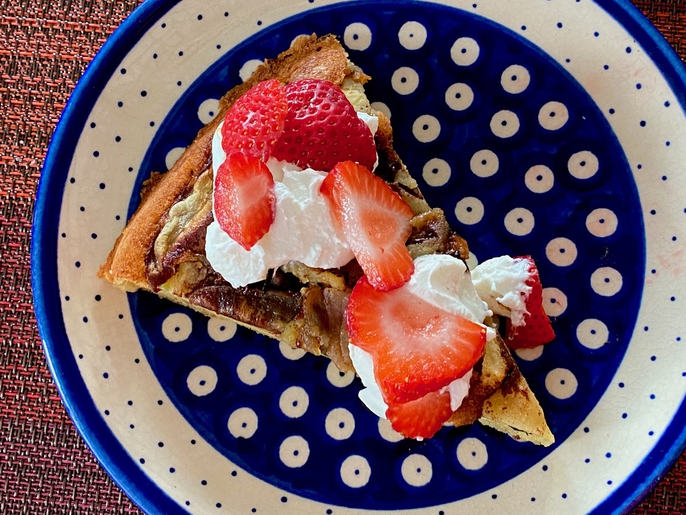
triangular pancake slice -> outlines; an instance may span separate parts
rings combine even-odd
[[[324,79],[339,85],[358,112],[373,114],[379,118],[379,128],[375,136],[379,163],[375,173],[389,183],[410,206],[416,215],[412,221],[412,234],[406,243],[413,257],[436,253],[449,254],[464,260],[469,257],[467,243],[450,229],[442,210],[429,208],[414,180],[393,148],[390,119],[370,106],[363,87],[370,78],[348,60],[347,53],[334,36],[298,38],[289,49],[260,66],[248,80],[221,97],[217,117],[205,126],[169,171],[161,174],[154,173],[144,186],[139,207],[127,224],[98,274],[126,291],[145,290],[208,315],[230,319],[259,333],[332,360],[342,372],[354,370],[348,352],[345,312],[350,290],[362,273],[355,260],[341,269],[323,271],[292,262],[272,272],[265,281],[235,289],[212,269],[205,256],[205,233],[212,220],[212,186],[211,140],[216,129],[235,100],[260,81],[277,77],[282,83],[305,78]],[[484,358],[478,363],[472,378],[470,394],[451,421],[457,426],[478,420],[515,438],[545,445],[553,441],[538,403],[523,379],[509,351],[500,340],[488,343]],[[509,418],[494,414],[496,410],[508,411]],[[514,390],[511,378],[520,377]]]

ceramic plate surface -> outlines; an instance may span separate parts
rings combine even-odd
[[[686,139],[683,66],[660,35],[625,1],[457,0],[442,2],[399,2],[147,0],[111,37],[81,80],[56,131],[41,178],[34,225],[33,267],[36,310],[48,360],[71,417],[102,464],[133,500],[149,513],[290,514],[414,513],[424,515],[509,512],[562,514],[626,512],[658,479],[684,448],[686,369],[685,337]],[[354,61],[373,77],[366,90],[373,105],[391,115],[397,149],[431,204],[443,208],[451,225],[469,241],[474,263],[500,254],[534,255],[544,284],[544,303],[558,336],[552,344],[516,354],[520,367],[540,401],[557,441],[550,449],[519,443],[481,426],[443,429],[429,442],[402,440],[358,401],[359,380],[340,373],[325,360],[291,350],[227,322],[205,317],[146,293],[124,294],[95,275],[138,202],[142,183],[154,171],[166,171],[203,125],[213,118],[221,95],[247,77],[259,62],[286,49],[297,35],[337,33]]]

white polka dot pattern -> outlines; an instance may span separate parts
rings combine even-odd
[[[398,34],[398,38],[401,45],[408,50],[417,50],[423,47],[427,38],[427,30],[421,23],[414,21],[405,22],[400,29]]]
[[[346,46],[353,50],[364,51],[371,45],[372,35],[370,28],[366,25],[360,22],[356,22],[349,25],[344,31],[343,40]]]
[[[198,109],[198,117],[200,121],[204,124],[211,122],[218,113],[219,109],[219,103],[218,99],[207,99],[201,103]]]
[[[390,119],[392,114],[389,108],[385,103],[380,101],[376,101],[371,103],[371,107],[376,110],[381,112]]]
[[[477,42],[473,39],[469,37],[461,37],[456,40],[452,46],[450,52],[452,60],[459,66],[469,66],[475,63],[479,56],[480,52],[480,48]]]
[[[353,455],[344,460],[341,466],[340,473],[342,481],[351,488],[360,488],[366,485],[369,481],[372,472],[369,463],[364,457],[357,455]]]
[[[236,410],[231,414],[228,420],[228,428],[230,433],[236,438],[240,438],[249,439],[254,435],[258,428],[258,419],[256,414],[251,408],[244,407]]]
[[[267,371],[267,366],[263,358],[258,355],[253,354],[243,357],[238,364],[236,371],[240,380],[244,383],[251,386],[257,385],[266,377]]]
[[[576,259],[578,254],[577,248],[573,241],[563,237],[559,237],[550,241],[546,247],[546,255],[549,261],[554,264],[561,267],[566,267],[572,265]]]
[[[578,179],[588,179],[594,176],[599,171],[599,162],[597,157],[590,151],[580,151],[571,156],[568,162],[568,172],[574,177]]]
[[[618,224],[618,218],[612,211],[606,208],[599,208],[592,211],[588,216],[586,220],[586,226],[589,232],[595,236],[600,237],[608,237],[616,232]]]
[[[525,183],[528,189],[535,193],[541,194],[550,191],[554,184],[554,175],[551,169],[544,165],[534,165],[525,173]]]
[[[330,362],[327,366],[326,372],[326,376],[329,382],[334,386],[338,388],[344,388],[350,385],[354,381],[355,377],[355,373],[351,371],[345,373],[341,372],[333,362]]]
[[[279,401],[279,406],[284,415],[285,415],[289,418],[300,418],[305,414],[309,405],[309,396],[303,388],[297,386],[293,386],[286,389],[281,395]]]
[[[393,429],[390,422],[385,419],[378,419],[378,431],[381,437],[385,440],[392,443],[399,442],[405,438]]]
[[[576,336],[578,340],[584,347],[595,350],[600,348],[609,342],[609,331],[605,323],[597,319],[592,318],[582,321],[577,327],[576,332]]]
[[[484,214],[484,207],[482,202],[478,199],[474,197],[465,197],[456,204],[455,211],[455,215],[460,222],[466,225],[472,225],[480,222]]]
[[[551,395],[562,400],[570,398],[576,393],[578,386],[577,380],[573,373],[567,369],[561,368],[556,368],[549,372],[546,377],[545,382],[546,388]]]
[[[416,71],[409,67],[401,67],[395,71],[391,78],[391,83],[393,88],[398,94],[407,95],[414,93],[419,85],[419,76]]]
[[[325,429],[327,434],[332,438],[339,441],[349,439],[355,428],[355,420],[352,414],[347,410],[343,408],[336,408],[327,415],[325,422]]]
[[[433,474],[433,470],[431,461],[421,454],[413,454],[404,459],[401,468],[401,473],[404,480],[410,485],[416,487],[421,487],[426,485],[431,481]]]
[[[515,352],[517,356],[521,359],[525,361],[534,361],[542,356],[544,349],[544,345],[540,345],[532,348],[528,348],[518,349]]]
[[[474,471],[482,468],[488,463],[488,452],[486,447],[483,442],[476,438],[466,438],[458,444],[456,453],[459,464],[465,469]]]
[[[197,397],[203,397],[213,392],[216,387],[218,379],[216,371],[208,365],[202,365],[193,369],[188,376],[186,382],[189,390]]]
[[[555,101],[551,101],[542,106],[539,112],[538,117],[539,124],[545,129],[551,131],[556,131],[562,128],[569,121],[569,113],[567,107],[562,103]]]
[[[185,340],[190,336],[192,329],[192,322],[188,315],[181,313],[173,313],[165,319],[162,325],[162,332],[165,338],[171,342],[179,343]]]
[[[426,163],[423,169],[423,177],[427,184],[434,187],[439,187],[444,185],[449,181],[451,174],[451,169],[449,164],[445,160],[438,158],[433,158]]]
[[[440,123],[437,118],[431,115],[426,114],[418,117],[415,121],[412,127],[413,133],[417,140],[422,143],[428,143],[434,141],[439,136],[441,129]]]
[[[623,279],[620,273],[611,267],[600,267],[591,275],[591,288],[599,295],[607,297],[613,296],[621,290],[623,283]]]
[[[499,138],[507,139],[513,137],[518,131],[520,127],[520,122],[517,114],[509,110],[501,110],[493,115],[490,122],[490,127],[493,134]]]
[[[242,81],[246,81],[262,63],[262,61],[257,59],[253,59],[248,61],[243,64],[239,71],[239,76]]]
[[[557,288],[551,287],[544,288],[542,293],[543,297],[543,306],[545,311],[548,316],[555,317],[561,316],[566,311],[568,304],[567,296],[563,292]]]
[[[298,348],[294,348],[284,342],[279,342],[279,349],[283,357],[291,361],[295,361],[301,359],[305,354],[305,350]]]
[[[530,234],[535,225],[535,220],[533,214],[526,208],[519,207],[512,210],[505,216],[504,223],[507,230],[512,234],[518,236],[524,236]]]
[[[490,177],[499,171],[499,158],[492,150],[484,149],[474,153],[470,161],[470,170],[476,175],[483,178]]]
[[[285,439],[280,446],[279,451],[279,456],[283,464],[290,468],[299,468],[303,466],[307,463],[310,453],[309,445],[305,439],[300,436],[292,436]]]
[[[209,336],[215,341],[220,342],[224,342],[229,340],[235,336],[237,328],[237,326],[235,322],[231,320],[227,320],[213,317],[208,319],[207,328]]]
[[[469,108],[472,104],[474,100],[474,93],[470,86],[464,83],[455,83],[446,90],[445,97],[446,104],[453,110],[458,111],[463,111]]]
[[[507,92],[511,94],[519,94],[525,91],[528,87],[530,83],[530,75],[527,69],[520,65],[515,64],[507,67],[502,73],[501,78],[501,87]]]

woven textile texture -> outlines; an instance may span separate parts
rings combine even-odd
[[[109,478],[97,463],[76,432],[63,407],[45,363],[33,312],[30,283],[30,236],[34,197],[45,153],[52,133],[68,97],[85,68],[106,39],[138,4],[137,0],[0,0],[0,188],[0,416],[0,514],[119,514],[140,512]],[[635,510],[635,514],[686,514],[686,458],[685,454],[664,479]],[[636,4],[661,31],[684,60],[686,56],[686,0],[633,0]]]

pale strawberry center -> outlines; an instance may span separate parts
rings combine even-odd
[[[262,201],[264,194],[263,192],[268,185],[262,176],[255,174],[243,182],[236,183],[236,189],[242,201],[242,207],[244,212],[249,212],[257,206]]]
[[[405,352],[410,352],[414,349],[423,351],[434,346],[439,347],[446,344],[450,336],[450,328],[455,329],[451,319],[441,315],[439,309],[418,297],[396,290],[397,294],[393,291],[388,295],[395,297],[394,302],[389,302],[386,322],[382,329],[389,339]]]
[[[386,211],[368,209],[364,209],[360,214],[360,218],[361,226],[365,228],[369,242],[375,246],[381,247],[383,253],[383,246],[387,244],[391,236],[396,234],[397,230],[397,220]]]

